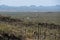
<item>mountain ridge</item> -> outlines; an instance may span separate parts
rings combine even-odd
[[[60,5],[52,6],[37,6],[33,5],[29,6],[17,6],[19,7],[14,6],[2,5],[0,5],[0,11],[4,11],[15,12],[47,12],[45,11],[50,12],[50,11],[54,12],[58,11],[59,13],[60,9]]]

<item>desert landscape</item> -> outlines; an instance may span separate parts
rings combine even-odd
[[[60,40],[60,12],[0,12],[0,40]]]

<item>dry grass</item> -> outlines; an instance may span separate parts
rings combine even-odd
[[[15,23],[14,24],[12,23],[10,24],[10,23],[5,23],[5,22],[2,22],[0,23],[0,29],[2,31],[8,32],[9,34],[13,34],[17,36],[22,35],[25,36],[27,40],[32,40],[35,39],[35,36],[37,40],[37,35],[36,36],[34,35],[35,30],[38,33],[39,36],[41,34],[41,37],[40,38],[44,40],[59,40],[60,38],[57,38],[60,37],[59,35],[60,35],[60,29],[53,29],[52,30],[47,28],[43,27],[40,26],[39,30],[40,29],[39,32],[38,32],[38,25],[37,25],[39,22],[42,22],[43,23],[47,22],[47,23],[55,23],[55,24],[59,24],[60,25],[60,21],[59,21],[60,19],[59,18],[60,18],[60,16],[57,16],[56,14],[53,14],[51,15],[51,14],[40,14],[38,13],[37,15],[38,15],[37,17],[33,16],[32,14],[30,14],[28,16],[26,15],[22,17],[23,22],[19,24],[19,23],[16,23],[17,24],[17,26],[16,25],[14,25]],[[44,35],[49,35],[45,37],[45,39],[43,39],[43,37]],[[31,20],[25,18],[29,16]],[[55,36],[51,36],[51,33],[52,35],[56,35],[56,39],[54,38]],[[16,18],[20,16],[15,16]],[[46,34],[44,34],[44,31]],[[57,20],[58,18],[59,20]],[[11,24],[13,24],[12,26]],[[30,26],[29,24],[31,24]],[[34,14],[35,15],[36,13]],[[55,15],[53,16],[53,15]],[[50,16],[52,16],[50,17]],[[34,24],[32,25],[32,24]],[[39,14],[39,15],[38,14]],[[30,15],[31,15],[31,16]],[[20,17],[21,18],[21,17]]]

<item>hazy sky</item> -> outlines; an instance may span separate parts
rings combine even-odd
[[[35,5],[39,6],[40,5],[47,6],[60,5],[60,0],[0,0],[0,5],[5,4],[5,5],[14,6],[24,6],[27,5],[25,6]]]

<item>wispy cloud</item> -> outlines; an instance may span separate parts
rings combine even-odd
[[[11,6],[23,6],[36,5],[40,5],[47,6],[60,5],[60,0],[0,0],[0,5],[3,4]]]

